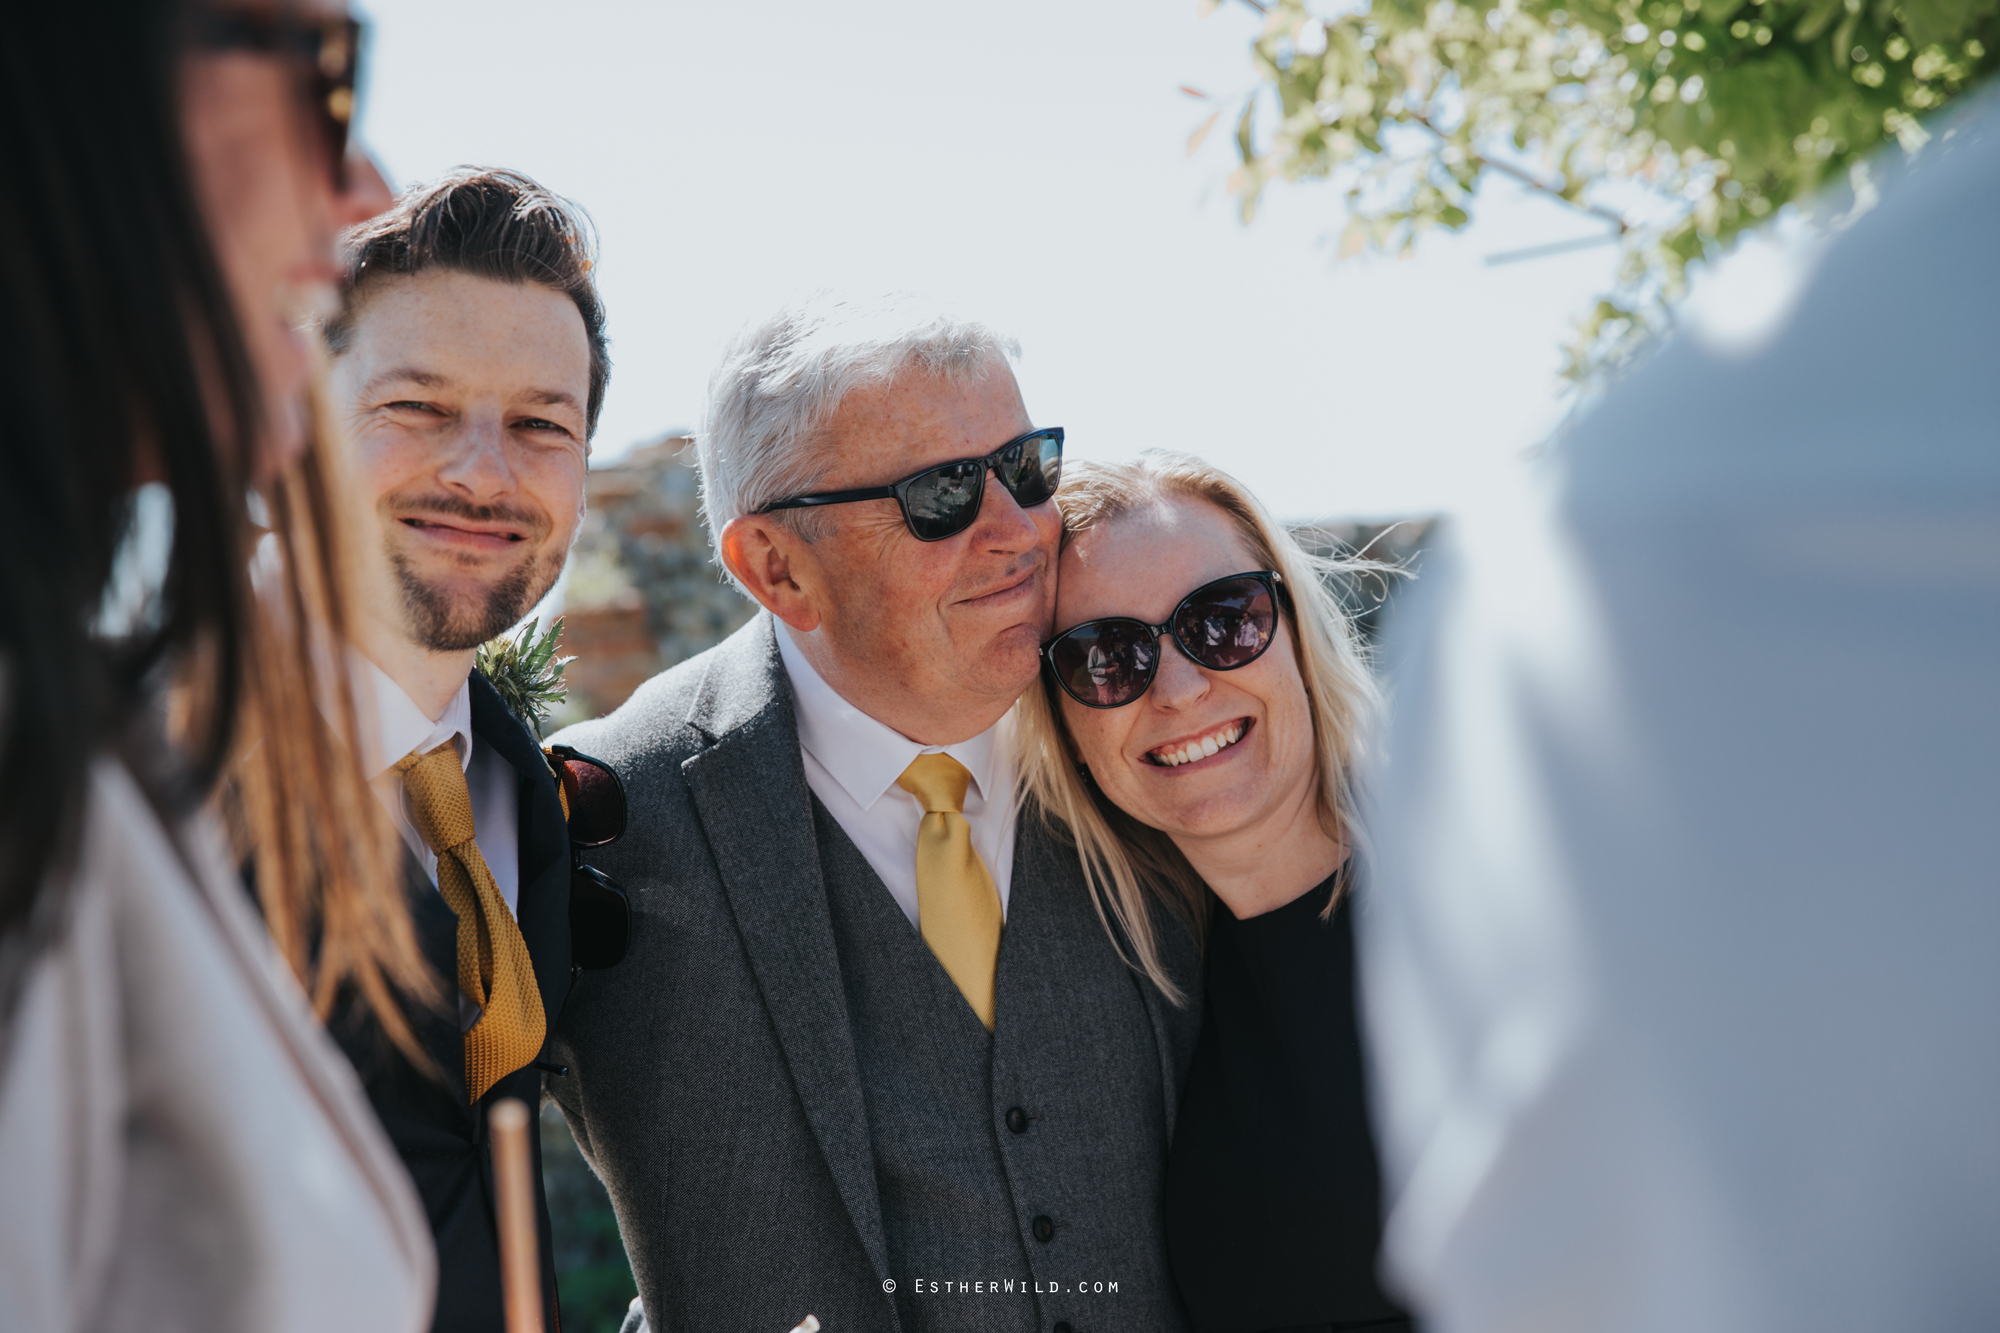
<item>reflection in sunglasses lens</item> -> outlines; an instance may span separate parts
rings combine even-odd
[[[1270,595],[1262,583],[1254,580],[1233,580],[1217,586],[1184,607],[1174,626],[1177,637],[1190,648],[1192,657],[1215,670],[1229,670],[1246,664],[1264,651],[1275,624]]]
[[[1135,622],[1109,621],[1080,627],[1057,646],[1055,665],[1070,693],[1096,707],[1113,707],[1137,697],[1149,683],[1157,663],[1157,646],[1150,632]]]
[[[980,498],[982,470],[977,464],[957,463],[939,468],[916,479],[908,486],[904,497],[907,514],[918,535],[927,540],[936,540],[953,534],[966,526]]]
[[[1025,508],[1043,503],[1053,494],[1060,479],[1060,446],[1052,436],[1042,436],[1026,442],[1010,451],[1011,457],[1006,460],[1007,470],[1000,475],[1017,502]]]

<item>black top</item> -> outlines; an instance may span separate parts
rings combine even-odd
[[[1220,901],[1214,903],[1207,946],[1205,1014],[1176,1125],[1166,1185],[1166,1229],[1174,1274],[1196,1333],[1268,1333],[1299,1328],[1392,1330],[1406,1327],[1404,1313],[1381,1292],[1374,1277],[1380,1236],[1379,1171],[1367,1110],[1356,1004],[1351,911],[1345,897],[1329,921],[1319,920],[1335,886],[1332,878],[1292,902],[1264,915],[1238,921]]]

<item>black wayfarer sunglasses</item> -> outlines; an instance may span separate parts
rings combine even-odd
[[[297,62],[302,75],[301,91],[328,156],[333,187],[337,193],[347,188],[347,146],[354,113],[364,27],[359,21],[345,16],[310,17],[296,13],[232,9],[202,11],[196,21],[196,45],[211,52],[236,51],[287,58]]]
[[[982,503],[985,478],[989,468],[1022,508],[1031,508],[1050,500],[1060,483],[1064,429],[1046,428],[1019,436],[983,458],[959,460],[932,467],[890,485],[793,497],[765,504],[757,513],[887,498],[897,499],[909,531],[920,541],[935,542],[954,536],[974,523]]]
[[[544,751],[560,792],[572,850],[572,873],[569,917],[573,968],[594,969],[610,967],[623,959],[629,943],[630,911],[627,894],[617,882],[602,871],[581,862],[581,851],[606,846],[624,834],[627,820],[627,802],[621,779],[608,764],[563,745],[548,746]]]
[[[1265,653],[1275,638],[1278,610],[1286,598],[1281,574],[1267,570],[1233,575],[1205,584],[1186,595],[1163,624],[1153,625],[1128,617],[1099,618],[1071,627],[1042,646],[1041,654],[1054,681],[1070,698],[1087,707],[1103,709],[1122,707],[1139,699],[1151,685],[1159,665],[1159,637],[1169,634],[1193,662],[1212,671],[1230,671],[1246,666]]]

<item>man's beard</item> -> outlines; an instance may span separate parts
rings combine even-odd
[[[552,588],[564,564],[566,552],[560,547],[526,558],[491,585],[471,593],[453,595],[442,581],[432,583],[391,537],[385,540],[385,553],[401,589],[410,633],[417,644],[432,652],[457,652],[475,649],[518,622]],[[504,522],[522,533],[529,550],[549,537],[549,521],[539,511],[509,506],[477,506],[447,494],[394,496],[384,502],[383,511],[389,534],[396,532],[401,515],[455,516],[481,523]]]
[[[401,552],[388,553],[401,589],[411,632],[418,645],[435,653],[473,650],[517,623],[554,585],[563,563],[560,551],[526,561],[479,594],[455,597],[429,582]]]

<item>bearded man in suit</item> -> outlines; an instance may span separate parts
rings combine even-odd
[[[522,618],[556,582],[582,518],[588,450],[608,376],[603,308],[592,281],[588,230],[574,207],[517,173],[466,169],[403,194],[394,209],[347,235],[343,310],[329,324],[331,408],[346,434],[366,512],[350,665],[362,730],[357,750],[405,840],[414,926],[446,1001],[442,1010],[412,1006],[412,1025],[434,1069],[404,1059],[372,1024],[332,1024],[425,1201],[439,1256],[435,1333],[501,1333],[505,1326],[486,1119],[492,1103],[507,1096],[540,1106],[545,1037],[561,1010],[571,981],[570,850],[565,808],[538,740],[473,666],[478,647]],[[546,1323],[557,1327],[549,1226],[535,1146]]]
[[[632,827],[602,862],[632,893],[631,951],[620,968],[580,979],[550,1049],[574,1073],[550,1084],[584,1152],[609,1187],[641,1292],[627,1328],[784,1330],[811,1311],[828,1330],[1174,1331],[1185,1327],[1169,1271],[1160,1212],[1166,1147],[1200,1009],[1194,944],[1175,934],[1169,956],[1192,1005],[1176,1008],[1120,957],[1092,905],[1074,852],[1016,800],[1007,715],[1036,675],[1053,605],[1062,432],[1033,425],[1008,363],[1014,346],[977,323],[823,299],[784,311],[737,337],[714,376],[700,457],[706,514],[724,568],[765,610],[726,643],[651,680],[611,716],[558,737],[606,758],[626,779]]]

